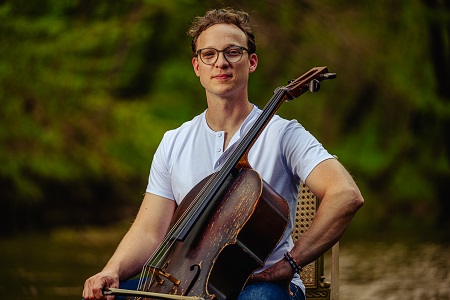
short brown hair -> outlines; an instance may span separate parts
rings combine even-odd
[[[249,53],[256,53],[256,46],[255,37],[252,29],[250,23],[250,19],[248,13],[241,11],[236,10],[229,8],[224,8],[220,9],[216,9],[210,10],[206,12],[205,16],[201,17],[195,17],[187,33],[192,39],[191,44],[192,52],[195,57],[196,53],[196,43],[201,33],[213,25],[218,24],[231,24],[236,26],[240,28],[244,33],[247,36],[248,50]]]

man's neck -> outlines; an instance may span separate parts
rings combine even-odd
[[[206,119],[209,126],[212,130],[217,131],[228,131],[239,128],[243,122],[250,113],[254,106],[247,100],[238,102],[225,101],[219,102],[209,103],[208,108],[206,112]]]

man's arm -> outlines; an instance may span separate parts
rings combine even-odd
[[[301,236],[292,249],[291,254],[299,265],[305,266],[319,257],[336,243],[344,233],[358,209],[363,205],[364,201],[362,196],[354,180],[344,167],[336,159],[328,159],[316,166],[307,178],[305,183],[309,188],[321,201],[314,218],[307,231]]]
[[[301,266],[305,266],[319,257],[337,242],[341,237],[349,225],[354,215],[364,202],[363,198],[356,184],[351,176],[341,164],[336,159],[329,159],[322,162],[316,166],[307,178],[305,183],[316,196],[321,199],[321,203],[316,213],[314,218],[307,231],[301,236],[292,249],[291,254],[296,262]],[[252,279],[258,281],[281,281],[286,283],[290,282],[294,273],[287,260],[283,259],[273,266],[258,274],[253,275]]]
[[[169,227],[176,206],[176,202],[150,193],[146,193],[136,218],[129,230],[120,243],[114,254],[101,272],[87,279],[84,286],[83,295],[83,299],[102,299],[102,289],[105,287],[118,287],[120,280],[124,280],[132,277],[140,272],[143,266],[163,239]]]

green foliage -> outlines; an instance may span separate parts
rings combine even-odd
[[[39,182],[56,182],[70,190],[72,183],[113,182],[135,182],[144,189],[153,153],[165,131],[175,127],[205,109],[204,92],[192,70],[189,41],[185,33],[190,20],[209,8],[229,6],[250,11],[257,37],[258,71],[251,75],[250,98],[256,105],[263,107],[275,89],[315,66],[326,65],[339,75],[336,80],[325,82],[319,94],[307,95],[283,106],[278,113],[288,118],[296,118],[348,167],[363,189],[367,204],[359,216],[361,224],[373,219],[383,219],[390,208],[403,206],[407,209],[396,213],[421,218],[425,210],[434,218],[440,218],[432,210],[444,206],[442,182],[450,178],[449,141],[442,138],[450,121],[450,99],[441,92],[444,79],[438,75],[436,49],[449,53],[449,8],[441,1],[324,1],[263,1],[243,3],[239,1],[160,1],[146,0],[108,1],[54,0],[28,1],[3,1],[0,7],[0,114],[0,191],[7,191],[3,200],[13,206],[23,202],[45,203],[48,198],[62,198]],[[438,37],[430,36],[431,28],[440,28]],[[450,65],[448,54],[442,63]],[[124,188],[119,184],[111,188]]]

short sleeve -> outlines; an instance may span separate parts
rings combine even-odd
[[[286,166],[293,176],[300,178],[300,180],[304,182],[312,170],[322,161],[333,158],[333,157],[314,136],[295,120],[292,120],[287,124],[282,141],[282,150],[286,158]]]
[[[147,187],[146,192],[150,193],[167,198],[173,200],[175,199],[172,189],[171,180],[171,174],[170,176],[168,161],[164,145],[164,137],[156,151],[153,158],[150,170],[149,178]]]

